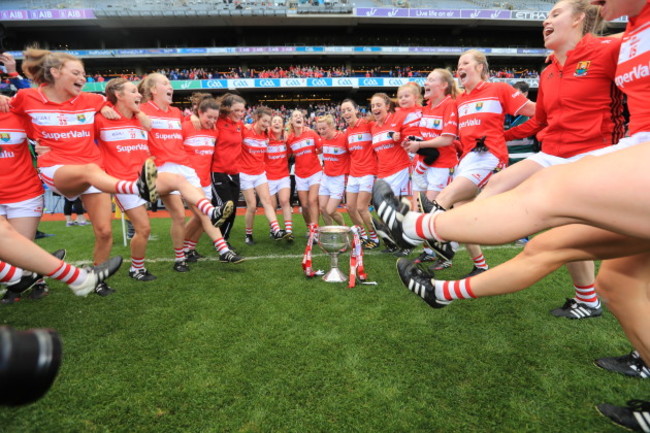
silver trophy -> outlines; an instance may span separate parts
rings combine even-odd
[[[346,226],[324,226],[319,228],[318,239],[318,243],[323,250],[330,255],[331,261],[331,269],[322,277],[325,282],[339,283],[348,281],[346,277],[338,268],[338,255],[346,251],[350,245],[349,236],[350,228]]]

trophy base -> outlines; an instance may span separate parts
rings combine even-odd
[[[347,277],[337,268],[333,268],[325,274],[322,278],[325,282],[332,283],[340,283],[345,282],[347,281]]]

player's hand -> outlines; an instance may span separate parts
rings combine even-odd
[[[3,95],[0,95],[0,112],[5,113],[9,112],[10,110],[10,101],[12,99],[8,97]]]
[[[51,150],[51,149],[49,146],[41,145],[39,141],[35,141],[36,144],[34,149],[37,156],[41,156],[45,154]]]
[[[200,120],[199,119],[195,114],[193,114],[190,116],[190,120],[196,130],[200,130],[202,129]]]
[[[147,131],[151,131],[152,127],[152,121],[150,117],[143,112],[139,111],[136,115],[136,116],[140,122],[141,126]]]
[[[5,53],[0,54],[0,60],[4,65],[8,74],[17,72],[16,67],[16,61],[14,57],[9,53],[7,52],[3,52]]]
[[[406,151],[412,153],[416,153],[421,147],[421,146],[419,141],[412,141],[410,140],[403,143],[403,146]]]
[[[118,113],[110,106],[106,105],[104,105],[101,109],[100,111],[103,116],[107,119],[112,120],[118,120],[120,117]]]

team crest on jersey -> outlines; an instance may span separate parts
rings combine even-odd
[[[358,134],[357,138],[360,142],[362,140],[363,136],[362,134]]]
[[[6,142],[10,141],[10,134],[8,133],[0,133],[0,139],[2,142]]]
[[[147,137],[144,131],[143,130],[139,130],[141,138],[146,139]]]
[[[475,104],[475,108],[478,112],[479,111],[483,108],[483,102],[479,102]]]
[[[78,114],[77,116],[77,120],[82,123],[86,122],[86,116],[83,114]]]
[[[435,129],[440,129],[441,121],[440,119],[435,119],[433,123],[434,130]]]
[[[575,76],[579,77],[580,76],[586,76],[588,72],[591,62],[592,61],[582,61],[577,64],[576,69],[574,75]]]

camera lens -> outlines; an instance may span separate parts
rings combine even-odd
[[[26,404],[36,401],[48,391],[56,376],[61,362],[62,344],[59,336],[54,330],[44,329],[35,329],[24,331],[17,331],[9,327],[0,327],[0,405],[14,406]]]

